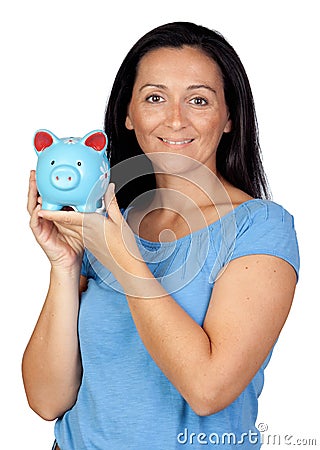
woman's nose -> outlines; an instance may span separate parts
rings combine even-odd
[[[186,125],[187,118],[186,117],[186,111],[184,110],[184,106],[179,103],[174,103],[169,106],[167,111],[166,120],[166,125],[170,127],[175,130],[178,130],[182,128]]]

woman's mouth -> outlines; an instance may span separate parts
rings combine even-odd
[[[174,140],[163,138],[159,138],[161,141],[167,144],[172,145],[185,145],[190,143],[195,139],[188,139],[178,140]]]

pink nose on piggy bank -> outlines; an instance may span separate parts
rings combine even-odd
[[[77,169],[71,166],[65,165],[61,165],[54,169],[51,174],[51,182],[54,187],[60,190],[70,190],[75,188],[79,185],[80,179],[80,174]]]

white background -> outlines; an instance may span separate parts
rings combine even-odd
[[[320,439],[319,433],[319,272],[318,264],[319,244],[318,200],[319,158],[319,31],[317,1],[249,0],[220,0],[186,1],[174,0],[121,2],[65,0],[46,1],[41,0],[2,2],[0,14],[1,67],[0,74],[1,142],[0,177],[2,201],[1,222],[2,253],[1,264],[1,300],[0,443],[1,448],[42,450],[50,449],[53,439],[53,423],[46,423],[30,410],[25,399],[20,370],[21,358],[46,294],[49,267],[46,258],[36,244],[28,227],[28,216],[25,208],[29,170],[35,167],[36,159],[32,144],[33,133],[39,128],[48,128],[59,136],[74,135],[82,136],[91,130],[102,127],[105,105],[116,72],[127,51],[141,35],[160,24],[177,20],[189,20],[220,31],[236,49],[248,72],[256,102],[265,165],[275,201],[284,205],[294,216],[300,244],[302,265],[300,278],[293,307],[266,373],[265,388],[260,401],[259,422],[269,425],[265,435],[281,434],[282,445],[266,445],[267,449],[288,449],[284,435],[293,434],[295,438]]]

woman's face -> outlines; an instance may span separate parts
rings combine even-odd
[[[218,66],[212,59],[196,48],[186,46],[181,48],[160,48],[147,53],[140,61],[125,124],[128,130],[134,130],[139,144],[143,151],[152,159],[152,154],[164,154],[164,159],[169,159],[169,153],[185,155],[205,165],[216,173],[215,159],[216,151],[222,134],[231,130],[231,123],[224,96],[224,90],[221,72]]]

